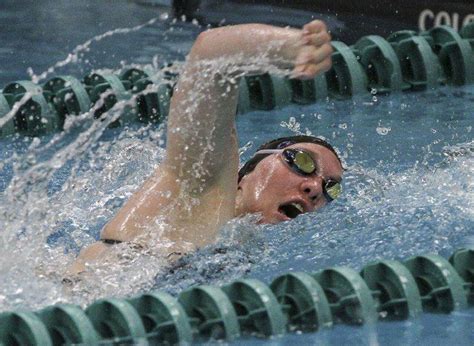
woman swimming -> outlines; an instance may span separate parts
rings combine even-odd
[[[71,271],[77,273],[85,270],[87,263],[100,260],[114,243],[127,242],[139,247],[149,247],[153,238],[165,239],[174,244],[167,249],[169,254],[186,252],[213,242],[219,229],[234,217],[250,213],[259,213],[261,223],[275,223],[292,219],[300,214],[316,210],[339,195],[343,169],[337,153],[326,141],[310,136],[295,136],[272,141],[262,146],[250,161],[239,170],[238,142],[235,126],[239,78],[249,73],[266,73],[270,68],[291,69],[291,78],[310,79],[330,69],[332,49],[328,32],[323,22],[316,20],[305,25],[302,30],[257,24],[238,25],[208,30],[200,34],[189,53],[172,97],[168,121],[166,159],[102,230],[101,240],[82,250]],[[155,235],[157,220],[166,224],[166,228]]]

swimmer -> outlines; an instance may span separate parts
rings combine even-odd
[[[238,79],[247,73],[266,73],[270,67],[289,70],[291,78],[310,79],[330,69],[332,48],[326,26],[322,21],[315,20],[297,29],[258,24],[247,24],[211,29],[200,34],[189,53],[172,97],[168,121],[166,159],[102,230],[101,240],[82,250],[69,272],[79,273],[85,270],[88,263],[101,260],[114,244],[127,242],[136,248],[152,247],[150,239],[165,239],[173,246],[167,247],[167,256],[179,255],[214,242],[220,228],[233,218],[251,213],[258,213],[261,223],[276,223],[290,220],[301,214],[314,211],[330,202],[339,195],[343,170],[341,162],[336,152],[327,142],[312,136],[296,136],[270,141],[259,148],[254,156],[239,170],[238,142],[235,125],[235,117],[238,100]],[[168,225],[159,235],[155,234],[157,219]]]

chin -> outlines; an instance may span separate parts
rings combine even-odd
[[[257,223],[260,224],[276,224],[287,221],[291,220],[291,219],[284,215],[280,213],[273,213],[275,214],[267,215],[263,215]]]

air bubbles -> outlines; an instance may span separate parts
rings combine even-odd
[[[321,120],[323,116],[321,113],[315,113],[314,116],[316,119]]]
[[[31,150],[37,147],[41,144],[41,142],[40,138],[36,137],[34,137],[30,144],[29,149]]]
[[[376,132],[380,135],[384,136],[388,134],[391,130],[391,128],[389,127],[383,127],[379,126],[376,128]]]
[[[377,95],[378,91],[376,88],[372,88],[370,92],[372,96],[372,101],[373,103],[377,103],[378,101],[378,99],[376,95]]]
[[[300,123],[296,121],[296,118],[294,117],[290,117],[288,121],[289,122],[282,121],[280,124],[281,127],[287,128],[292,131],[298,133],[299,133],[300,129]]]

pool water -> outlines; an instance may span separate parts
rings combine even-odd
[[[194,284],[220,285],[242,277],[257,278],[267,283],[280,274],[290,271],[314,272],[335,265],[346,265],[358,270],[367,263],[377,259],[405,259],[412,255],[435,253],[447,257],[458,248],[474,245],[474,86],[460,88],[444,87],[429,92],[381,96],[375,92],[356,99],[337,101],[331,100],[308,106],[295,105],[269,112],[254,112],[239,116],[237,122],[243,161],[251,156],[257,146],[270,139],[295,133],[309,133],[324,136],[340,150],[346,165],[343,197],[318,212],[301,216],[293,221],[273,226],[256,226],[251,217],[234,220],[224,227],[217,243],[185,257],[171,267],[152,256],[133,253],[124,247],[120,266],[108,270],[101,268],[89,279],[72,288],[61,285],[62,274],[81,247],[93,242],[105,224],[162,160],[165,146],[164,127],[134,124],[124,128],[108,128],[101,124],[86,128],[87,121],[79,116],[65,132],[38,138],[14,137],[0,140],[0,310],[35,309],[60,302],[69,302],[84,305],[104,296],[128,296],[153,289],[164,290],[174,294]],[[169,21],[163,9],[143,7],[127,1],[42,1],[5,1],[0,5],[2,16],[0,35],[3,43],[0,56],[1,85],[28,78],[41,82],[59,74],[70,74],[80,78],[92,70],[107,69],[115,71],[128,65],[160,67],[168,62],[182,61],[193,40],[202,29],[197,24]],[[311,344],[471,344],[474,339],[474,313],[473,308],[448,315],[423,314],[420,319],[362,327],[338,326],[319,333],[286,336],[271,340],[245,339],[246,343]]]

